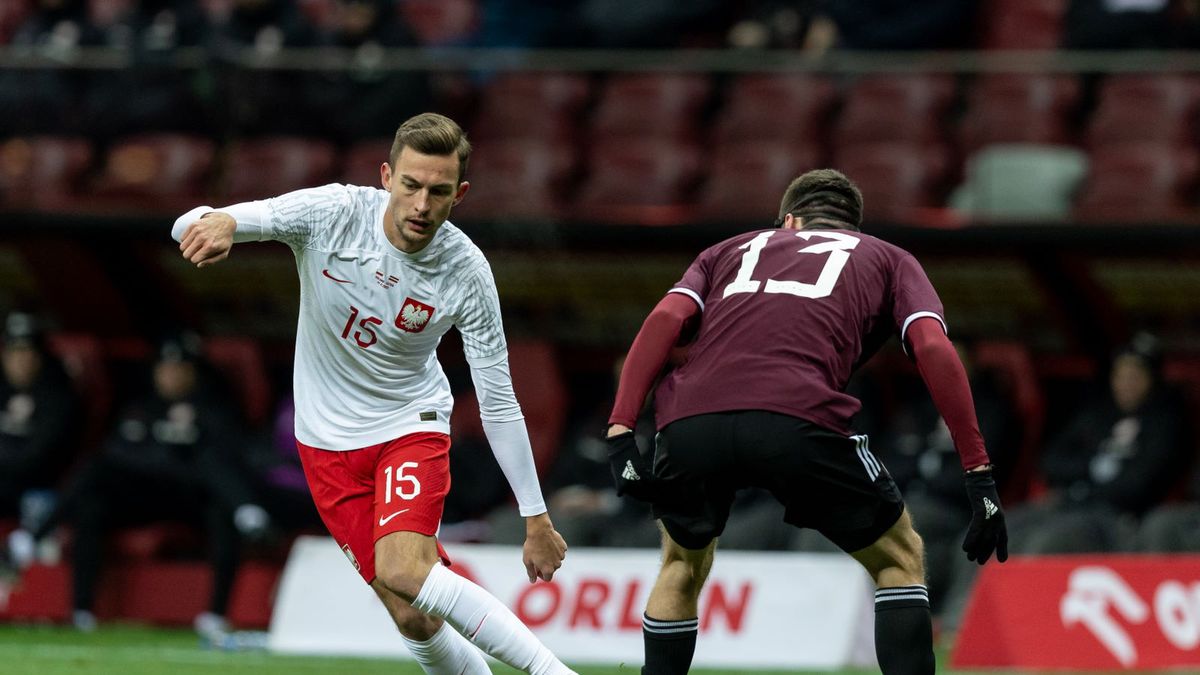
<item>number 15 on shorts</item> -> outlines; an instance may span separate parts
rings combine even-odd
[[[384,471],[386,484],[385,497],[385,504],[391,504],[394,495],[404,500],[412,500],[421,493],[421,485],[418,479],[413,475],[405,473],[410,469],[414,469],[418,466],[418,462],[404,462],[397,467],[387,466]]]

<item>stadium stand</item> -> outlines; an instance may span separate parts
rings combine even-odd
[[[224,180],[220,193],[224,201],[235,202],[263,198],[302,188],[326,184],[335,177],[337,156],[333,145],[325,141],[296,137],[275,137],[240,141],[229,147],[224,166]]]
[[[1090,172],[1082,188],[1073,214],[1077,220],[1094,223],[1115,222],[1132,223],[1150,221],[1168,222],[1194,219],[1196,212],[1191,196],[1196,185],[1197,173],[1197,155],[1195,150],[1166,143],[1143,142],[1104,146],[1090,155]]]
[[[572,143],[578,139],[581,116],[591,97],[591,80],[586,74],[568,73],[522,73],[501,75],[482,86],[480,109],[471,128],[472,137],[482,140],[535,139],[550,142]]]
[[[985,49],[1008,50],[1045,50],[1058,48],[1061,39],[1062,21],[1067,5],[1067,0],[986,0],[980,19],[983,34],[981,44]]]
[[[473,35],[477,29],[480,18],[478,3],[474,0],[405,0],[396,4],[397,9],[404,20],[411,28],[421,44],[434,46],[443,45],[461,44]]]
[[[123,139],[113,144],[108,151],[105,163],[87,198],[88,203],[98,208],[127,208],[135,204],[142,208],[163,211],[183,210],[203,201],[210,192],[216,149],[214,143],[208,139],[175,134],[147,134]]]
[[[85,172],[90,166],[93,156],[93,145],[87,138],[72,137],[38,136],[10,139],[0,146],[0,196],[6,204],[54,211],[72,208],[76,203],[75,199],[82,187]]]
[[[942,75],[904,74],[892,76],[868,76],[852,84],[832,129],[835,152],[847,146],[868,143],[901,141],[926,143],[944,141],[946,134],[944,122],[956,92],[953,79]]]
[[[908,223],[918,222],[921,210],[942,206],[942,196],[948,177],[949,159],[944,148],[937,145],[925,145],[918,143],[895,142],[854,145],[843,147],[835,157],[835,165],[848,175],[852,175],[864,195],[865,217],[874,222]]]
[[[1071,117],[1080,100],[1080,87],[1077,79],[1064,76],[1000,74],[980,77],[970,88],[967,98],[967,108],[960,123],[960,146],[965,154],[971,154],[988,145],[999,143],[1025,143],[1067,145],[1076,142],[1076,134]]]
[[[700,146],[696,143],[678,142],[664,138],[641,140],[635,143],[617,138],[593,146],[588,176],[580,187],[574,202],[573,217],[581,219],[624,220],[634,213],[629,207],[686,208],[690,203],[692,190],[700,177],[702,156]]]
[[[715,141],[726,144],[744,141],[776,141],[781,143],[814,142],[821,140],[837,97],[836,89],[828,78],[808,75],[745,75],[737,77],[727,89],[724,96],[725,103],[718,113],[713,125]]]
[[[1196,139],[1195,116],[1200,98],[1200,79],[1187,76],[1159,75],[1116,75],[1108,78],[1101,86],[1097,106],[1089,122],[1086,134],[1087,145],[1092,148],[1127,142],[1193,143]]]
[[[636,139],[655,138],[685,141],[699,139],[703,133],[706,108],[714,89],[710,78],[703,74],[613,75],[602,85],[591,121],[590,131],[592,142],[597,143],[610,139]]]
[[[532,140],[513,140],[480,143],[478,154],[473,154],[467,179],[473,183],[468,196],[454,212],[456,218],[473,219],[483,218],[508,219],[532,218],[545,219],[559,215],[564,205],[564,194],[576,170],[576,155],[570,146],[561,143]]]
[[[699,191],[696,218],[711,221],[751,222],[756,220],[764,222],[764,227],[776,217],[779,199],[790,182],[802,172],[824,166],[824,154],[816,144],[806,140],[784,143],[774,140],[747,140],[731,139],[718,142],[714,148],[707,180]]]

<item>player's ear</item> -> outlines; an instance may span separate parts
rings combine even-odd
[[[459,186],[453,202],[453,206],[459,204],[465,196],[468,191],[470,187],[470,183],[464,180]]]
[[[381,176],[381,184],[384,189],[390,192],[391,188],[392,170],[389,163],[385,162],[381,164],[380,172]]]

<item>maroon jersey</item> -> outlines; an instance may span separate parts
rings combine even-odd
[[[903,338],[908,325],[918,317],[933,316],[945,326],[942,304],[919,263],[908,252],[869,235],[838,229],[773,229],[742,234],[715,245],[699,255],[671,292],[683,293],[695,299],[703,311],[699,331],[685,362],[665,377],[656,393],[657,427],[697,414],[758,408],[799,417],[839,433],[851,434],[850,421],[862,404],[844,391],[852,372],[894,334]]]

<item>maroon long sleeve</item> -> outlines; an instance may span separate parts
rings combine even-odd
[[[952,344],[946,335],[940,322],[932,318],[924,317],[916,320],[908,327],[906,337],[918,369],[937,409],[945,421],[965,470],[990,463],[979,428],[966,372]]]
[[[692,298],[680,293],[668,293],[649,314],[632,344],[622,369],[613,410],[609,419],[609,424],[620,424],[632,428],[635,424],[651,386],[667,361],[671,350],[677,343],[686,323],[700,312],[700,308]]]

